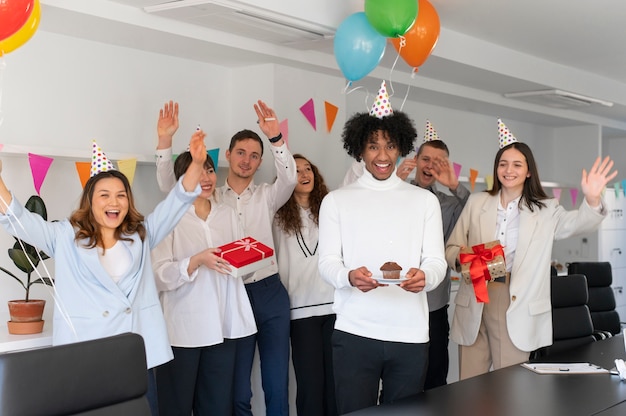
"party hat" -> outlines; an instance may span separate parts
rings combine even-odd
[[[95,140],[93,140],[92,149],[92,157],[90,177],[102,172],[111,170],[115,170],[113,165],[106,155],[98,145]]]
[[[375,100],[369,114],[378,118],[381,119],[386,116],[392,115],[393,113],[386,87],[385,81],[383,80],[378,94],[375,98]]]
[[[437,133],[429,120],[427,120],[426,123],[426,127],[424,135],[424,142],[426,142],[436,140],[440,140]]]
[[[499,148],[501,149],[506,146],[510,144],[519,141],[515,137],[509,130],[507,126],[503,123],[501,119],[498,118],[497,123],[498,121],[499,141]]]

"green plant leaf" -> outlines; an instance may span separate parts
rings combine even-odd
[[[30,282],[29,286],[31,286],[34,284],[42,284],[50,286],[53,286],[53,282],[54,283],[52,279],[47,277],[42,277]]]
[[[20,283],[20,285],[26,289],[26,287],[22,281],[21,279],[20,279],[11,272],[8,270],[0,266],[0,270],[1,270],[13,278]]]
[[[45,220],[47,220],[47,210],[45,204],[43,200],[40,196],[36,195],[32,195],[25,204],[25,208],[29,211],[37,214],[41,216]]]
[[[9,249],[8,252],[9,256],[13,261],[18,268],[25,273],[31,273],[34,269],[29,262],[26,254],[20,249]]]

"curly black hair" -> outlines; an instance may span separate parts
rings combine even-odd
[[[417,135],[417,131],[412,120],[404,113],[400,111],[395,111],[392,115],[384,117],[380,119],[367,113],[358,113],[354,115],[345,123],[342,135],[344,146],[350,156],[354,157],[357,161],[361,161],[361,156],[369,139],[378,131],[386,132],[391,141],[397,145],[401,156],[405,156],[413,150],[414,142]]]

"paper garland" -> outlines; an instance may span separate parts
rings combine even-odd
[[[53,158],[37,155],[32,153],[28,153],[28,157],[35,190],[40,197],[40,190],[43,182],[47,174],[48,170],[50,166],[53,161]]]
[[[338,111],[338,107],[327,101],[324,102],[325,108],[326,121],[327,131],[330,133],[334,124]]]
[[[299,108],[302,113],[312,126],[315,131],[316,129],[316,119],[313,99],[311,98],[304,104]]]
[[[131,186],[132,186],[134,179],[136,168],[137,158],[130,158],[132,159],[122,160],[118,161],[117,163],[119,171],[124,174],[127,178]]]

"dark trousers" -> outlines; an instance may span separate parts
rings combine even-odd
[[[429,345],[428,366],[424,388],[426,390],[441,386],[447,384],[447,376],[449,368],[449,356],[448,352],[449,334],[450,329],[449,324],[447,310],[449,305],[445,305],[444,307],[429,313],[429,330],[430,340]]]
[[[280,281],[279,275],[275,274],[260,281],[245,285],[254,314],[258,332],[255,335],[237,340],[237,349],[234,386],[235,392],[234,414],[238,416],[244,415],[251,416],[251,400],[252,396],[251,383],[251,372],[257,343],[260,357],[262,385],[265,398],[267,416],[288,416],[289,350],[290,316],[290,307],[289,298],[286,290]]]
[[[342,414],[377,405],[379,394],[379,384],[381,380],[385,395],[381,399],[381,403],[392,403],[402,398],[422,392],[425,378],[428,355],[428,343],[406,343],[383,341],[361,337],[336,330],[332,334],[334,372],[338,413]]]
[[[333,416],[337,415],[335,399],[335,390],[333,374],[332,351],[331,338],[335,321],[335,314],[318,316],[299,319],[291,321],[291,334],[292,360],[297,383],[296,406],[298,416]]]
[[[159,416],[158,402],[157,391],[157,386],[155,376],[155,370],[152,368],[147,370],[147,379],[148,379],[146,396],[151,412],[151,416]]]
[[[218,415],[225,416],[231,416],[233,405],[233,384],[236,348],[235,340],[225,340],[225,342],[212,346],[193,348],[172,347],[175,359],[157,368],[156,377],[158,385],[159,409],[161,416],[190,416],[193,410],[194,416]]]

